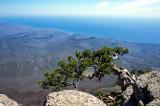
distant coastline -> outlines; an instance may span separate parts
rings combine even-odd
[[[44,28],[52,28],[65,31],[65,32],[80,33],[88,35],[92,35],[97,37],[108,38],[112,38],[114,39],[128,41],[132,42],[149,43],[160,44],[160,39],[156,39],[160,37],[160,29],[159,31],[160,25],[160,20],[155,20],[147,19],[145,20],[141,19],[137,19],[117,18],[111,18],[97,17],[91,18],[93,17],[0,17],[0,23],[19,24],[20,24],[33,27]]]

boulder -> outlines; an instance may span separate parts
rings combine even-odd
[[[64,91],[55,92],[48,94],[46,101],[46,104],[44,105],[49,106],[107,106],[107,105],[103,103],[104,102],[100,100],[94,96],[90,94],[83,92],[75,90],[62,90]]]
[[[5,95],[4,94],[0,94],[0,106],[20,106],[17,102],[9,98]]]
[[[137,80],[138,87],[137,87],[139,91],[141,91],[143,96],[140,97],[142,97],[141,100],[143,100],[144,104],[147,106],[160,106],[160,72],[156,71],[151,71],[153,72],[147,73],[138,77]],[[139,104],[137,102],[136,104],[136,99],[135,95],[139,95],[140,94],[134,94],[133,89],[135,90],[137,90],[133,88],[133,86],[131,86],[127,88],[123,93],[124,99],[125,97],[125,103],[123,103],[127,106],[135,106]],[[136,91],[134,92],[136,93]]]

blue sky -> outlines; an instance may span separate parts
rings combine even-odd
[[[153,17],[160,18],[160,0],[0,0],[0,16],[122,16],[141,17]]]

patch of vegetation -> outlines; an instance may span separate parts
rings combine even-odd
[[[138,75],[140,75],[151,72],[151,70],[145,69],[140,69],[142,70],[138,70]]]
[[[149,69],[143,69],[137,70],[135,69],[131,71],[131,73],[139,76],[139,75],[143,75],[143,74],[151,72],[151,70]]]
[[[107,106],[122,106],[124,101],[124,98],[122,94],[120,93],[112,92],[108,93],[101,90],[98,90],[95,95],[96,95],[96,97],[103,101],[106,105],[107,103]]]
[[[115,71],[115,67],[114,60],[118,58],[118,56],[122,56],[127,53],[128,53],[128,49],[119,47],[112,48],[104,47],[94,51],[89,50],[85,50],[81,52],[77,51],[75,54],[75,56],[67,56],[69,57],[65,60],[61,60],[58,64],[58,67],[54,69],[51,70],[51,71],[44,74],[45,79],[39,82],[43,89],[50,89],[53,91],[57,91],[61,90],[66,87],[71,85],[77,88],[80,80],[82,80],[85,78],[93,79],[94,77],[98,79],[100,81],[104,76],[112,73]],[[88,67],[92,67],[93,69],[93,73],[87,76],[86,76],[83,74]]]

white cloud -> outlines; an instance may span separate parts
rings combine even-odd
[[[79,3],[68,3],[54,2],[34,3],[29,3],[31,2],[26,3],[16,4],[12,3],[8,4],[0,4],[1,8],[0,11],[0,15],[44,15],[48,15],[46,16],[53,15],[64,15],[89,16],[146,16],[159,17],[160,19],[160,0],[92,0],[86,0],[89,2],[84,2],[85,0],[81,0],[83,1]]]
[[[117,3],[113,3],[112,1],[107,0],[99,2],[95,6],[95,11],[100,14],[103,15],[117,15],[134,16],[138,16],[155,15],[160,16],[158,13],[160,12],[160,7],[159,8],[155,8],[155,5],[159,4],[160,5],[160,0],[131,0],[123,1],[121,0],[121,3],[119,0]]]
[[[126,2],[119,5],[115,6],[115,8],[120,9],[138,9],[136,8],[142,9],[146,7],[150,7],[150,5],[152,5],[156,3],[160,3],[160,0],[135,0],[127,2]]]
[[[101,2],[96,4],[95,7],[96,8],[105,8],[110,6],[110,3],[107,1],[101,1]]]

